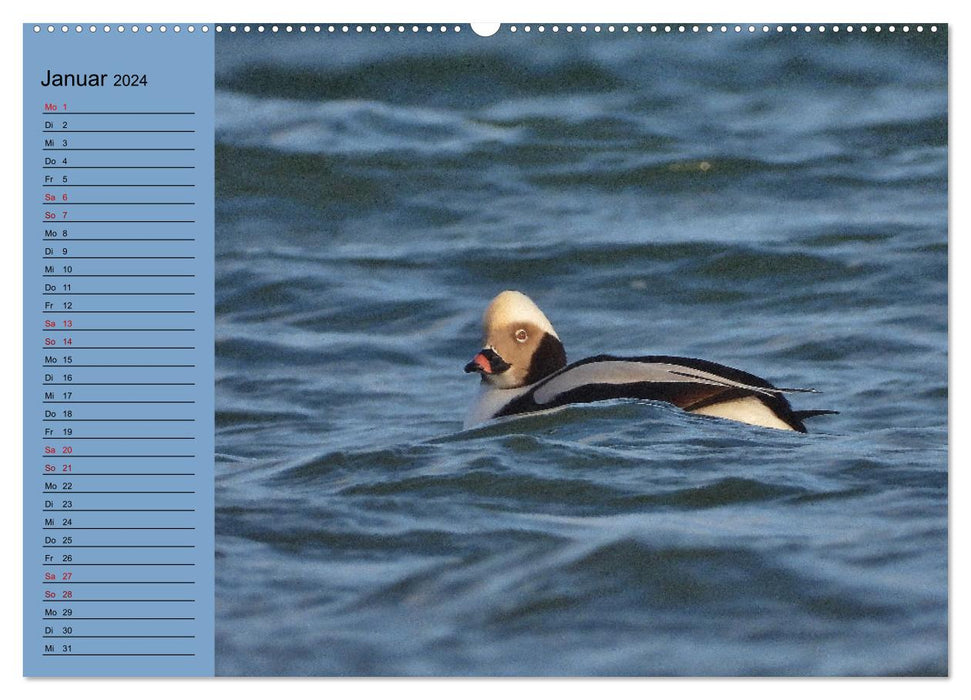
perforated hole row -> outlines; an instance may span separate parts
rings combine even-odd
[[[573,24],[559,25],[514,25],[503,28],[510,33],[547,33],[686,33],[723,33],[837,33],[870,32],[909,33],[938,32],[938,25],[908,25],[794,25],[600,25]],[[342,24],[332,25],[214,25],[215,32],[244,33],[310,33],[351,34],[460,33],[464,28],[459,25],[411,25]],[[33,33],[67,33],[154,32],[193,33],[197,31],[209,33],[210,25],[113,25],[33,25]]]
[[[358,33],[446,33],[451,32],[458,33],[464,30],[460,25],[381,25],[340,24],[336,25],[246,25],[239,26],[233,25],[224,26],[219,24],[215,28],[216,32],[247,33],[253,32],[262,33],[343,33],[347,34]]]
[[[51,25],[43,26],[34,24],[33,29],[34,33],[46,32],[51,33],[59,32],[66,33],[72,32],[77,33],[110,33],[114,32],[121,33],[129,32],[134,33],[144,32],[149,33],[157,32],[162,33],[172,32],[177,34],[183,32],[194,33],[198,31],[205,33],[210,32],[210,26],[206,25],[156,25],[100,25],[72,25]]]
[[[510,33],[531,32],[604,33],[646,33],[765,33],[830,32],[837,33],[844,31],[848,33],[872,31],[878,33],[885,31],[893,33],[899,31],[904,33],[915,32],[921,33],[927,30],[937,33],[938,25],[908,25],[772,25],[685,25],[681,24],[649,25],[576,25],[512,25],[507,28]]]

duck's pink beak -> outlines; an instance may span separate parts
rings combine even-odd
[[[502,357],[491,348],[484,348],[463,368],[466,373],[476,372],[491,375],[501,373],[509,369],[510,365],[502,359]]]

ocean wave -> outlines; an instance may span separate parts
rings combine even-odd
[[[400,106],[365,100],[330,100],[309,104],[302,101],[249,96],[238,93],[217,92],[216,104],[216,140],[224,144],[272,149],[284,153],[313,153],[363,157],[387,153],[411,154],[427,159],[466,153],[484,143],[502,143],[516,140],[516,128],[495,126],[464,118],[453,112],[418,106]]]

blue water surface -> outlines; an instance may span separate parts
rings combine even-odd
[[[476,37],[465,27],[461,33],[220,35],[217,41],[217,672],[232,675],[939,675],[948,673],[947,504],[947,33],[757,33],[753,35],[543,32]],[[780,386],[815,387],[822,393],[791,396],[796,409],[836,409],[840,415],[810,418],[808,436],[685,414],[665,404],[619,401],[573,407],[462,432],[461,419],[477,388],[461,368],[479,348],[481,311],[496,292],[511,288],[530,294],[554,323],[572,361],[593,354],[672,354],[709,359],[757,374]]]

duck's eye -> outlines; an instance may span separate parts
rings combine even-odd
[[[526,329],[520,329],[515,332],[514,338],[519,342],[524,343],[528,339],[528,335]]]

